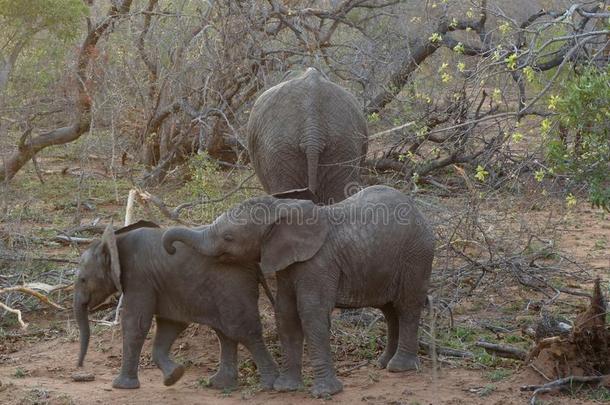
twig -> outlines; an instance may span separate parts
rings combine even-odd
[[[233,189],[228,192],[222,196],[217,198],[204,200],[195,202],[185,203],[180,205],[173,210],[173,214],[177,218],[182,210],[187,208],[191,208],[198,205],[213,203],[224,201],[227,198],[239,191],[243,186],[246,183],[252,178],[254,177],[255,173],[253,173],[243,180]]]
[[[496,344],[481,341],[476,342],[476,346],[483,347],[486,351],[490,351],[501,357],[510,358],[520,360],[525,360],[527,356],[527,352],[521,349],[515,347]]]
[[[369,140],[373,140],[381,137],[391,133],[411,126],[415,124],[415,120],[392,128],[382,131],[369,136]]]
[[[527,385],[519,387],[521,391],[534,391],[533,395],[529,403],[532,405],[536,404],[537,399],[536,396],[542,394],[550,392],[554,390],[563,388],[567,386],[570,386],[574,383],[581,383],[585,384],[596,383],[600,383],[606,380],[610,380],[610,373],[605,375],[595,376],[570,376],[552,381],[543,385]]]
[[[552,380],[544,374],[541,370],[536,367],[534,363],[530,363],[529,366],[530,367],[545,379],[545,380],[550,381]]]
[[[363,361],[358,363],[346,369],[342,370],[338,370],[338,374],[341,376],[346,376],[350,374],[354,371],[369,364],[369,360],[365,360]]]
[[[255,173],[253,173],[244,179],[234,188],[220,197],[216,198],[203,200],[180,204],[175,209],[171,209],[162,201],[163,200],[147,191],[139,189],[137,194],[144,204],[149,202],[155,205],[165,217],[184,225],[186,223],[179,218],[180,213],[182,210],[192,208],[199,205],[215,203],[223,201],[243,188],[244,184],[254,177]]]

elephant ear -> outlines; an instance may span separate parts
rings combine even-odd
[[[264,274],[273,273],[284,269],[294,263],[306,261],[313,257],[324,244],[329,230],[329,222],[322,212],[317,209],[312,201],[294,200],[290,202],[283,202],[282,208],[278,210],[279,214],[276,220],[271,226],[262,242],[260,266]]]
[[[123,292],[121,282],[121,272],[120,263],[115,233],[113,228],[112,221],[106,228],[102,237],[102,248],[104,249],[104,253],[109,257],[110,261],[110,277],[118,291],[121,293]]]
[[[285,191],[273,194],[272,196],[279,199],[294,199],[307,200],[314,201],[316,197],[314,193],[307,187],[303,188],[295,189]]]
[[[115,235],[123,234],[136,229],[143,228],[159,228],[161,227],[157,224],[153,222],[145,220],[140,220],[134,223],[123,227],[115,231]]]

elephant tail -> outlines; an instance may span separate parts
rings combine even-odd
[[[318,178],[318,168],[320,151],[316,147],[308,146],[305,151],[307,163],[308,183],[308,187],[312,194],[317,194]]]
[[[275,308],[275,300],[271,291],[267,283],[260,267],[261,266],[257,266],[257,277],[258,281],[263,287],[263,289],[266,295],[274,308]]]

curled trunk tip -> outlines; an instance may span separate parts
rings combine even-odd
[[[169,254],[173,254],[176,252],[176,248],[173,246],[174,242],[179,241],[193,248],[197,249],[198,247],[199,236],[198,233],[190,229],[183,227],[174,227],[169,229],[164,232],[162,240],[164,248]]]

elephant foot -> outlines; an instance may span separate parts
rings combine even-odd
[[[219,371],[213,375],[209,380],[210,386],[217,389],[225,389],[235,387],[237,384],[237,374],[232,374],[225,372]]]
[[[170,386],[176,383],[183,375],[185,371],[185,367],[179,364],[174,364],[172,369],[167,373],[164,372],[164,378],[163,382],[165,386]]]
[[[315,381],[311,393],[316,398],[324,397],[328,397],[340,392],[343,390],[343,385],[341,381],[334,376]]]
[[[140,385],[139,381],[137,377],[135,378],[123,376],[119,375],[119,376],[115,378],[112,384],[112,387],[118,389],[136,389],[140,387]]]
[[[400,372],[414,370],[419,370],[421,367],[421,365],[417,355],[413,354],[404,354],[402,355],[396,354],[389,362],[387,365],[387,370],[391,372]]]
[[[393,355],[384,351],[383,353],[378,359],[376,363],[379,368],[384,369],[386,368]]]
[[[273,389],[280,392],[295,391],[303,387],[303,384],[300,376],[298,377],[290,376],[286,374],[280,374],[273,384]]]
[[[261,373],[261,385],[264,391],[265,390],[272,390],[274,387],[274,383],[277,379],[278,378],[278,374],[277,370],[273,370],[272,372],[265,373]]]

